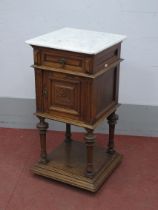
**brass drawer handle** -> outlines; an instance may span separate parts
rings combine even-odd
[[[63,67],[66,63],[66,59],[65,58],[61,58],[60,60],[59,58],[59,63],[63,65]]]

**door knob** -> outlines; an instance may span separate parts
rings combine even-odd
[[[46,88],[44,88],[43,93],[44,96],[48,96],[48,92]]]

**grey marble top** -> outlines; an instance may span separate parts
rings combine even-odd
[[[123,41],[126,37],[125,35],[121,35],[108,33],[100,32],[70,28],[63,28],[56,31],[46,34],[37,37],[26,41],[26,43],[30,45],[37,46],[46,47],[56,49],[69,51],[88,54],[96,54],[114,45]]]

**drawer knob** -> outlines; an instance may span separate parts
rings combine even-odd
[[[60,60],[59,58],[59,63],[63,65],[63,67],[66,63],[66,59],[65,58],[61,58]]]
[[[46,96],[48,96],[48,92],[46,88],[43,90],[43,95]]]
[[[108,66],[108,64],[105,64],[104,67],[107,68]]]

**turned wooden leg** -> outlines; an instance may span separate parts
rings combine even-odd
[[[85,135],[85,139],[87,150],[87,161],[86,172],[86,176],[90,178],[92,178],[94,174],[93,167],[93,150],[95,139],[95,135],[93,134],[93,130],[89,129],[86,129],[87,133]]]
[[[65,142],[68,143],[72,141],[71,136],[71,125],[67,123],[66,122],[66,127],[65,138]]]
[[[109,139],[108,144],[107,153],[112,154],[115,152],[114,147],[114,138],[115,126],[118,119],[118,115],[114,114],[116,113],[114,112],[106,119],[108,120],[109,128]]]
[[[41,151],[40,156],[40,161],[38,162],[45,164],[48,162],[46,148],[46,132],[48,128],[48,124],[49,123],[45,122],[45,118],[41,117],[38,117],[40,121],[37,125],[38,130],[39,128],[40,140]]]

